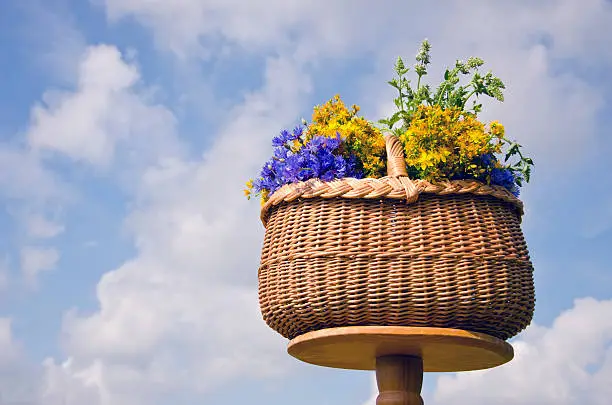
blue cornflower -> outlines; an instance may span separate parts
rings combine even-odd
[[[471,177],[464,173],[460,172],[461,173],[456,173],[452,175],[451,180],[464,180],[470,178],[472,178]]]
[[[292,140],[291,141],[299,139],[302,135],[304,130],[304,126],[299,125],[294,128],[292,133],[288,139],[288,140]]]
[[[311,153],[315,153],[325,146],[326,138],[322,136],[314,136],[303,148]]]
[[[321,149],[317,151],[317,156],[321,165],[321,171],[325,171],[329,170],[333,168],[334,160],[334,156],[331,151],[325,148],[321,148]]]
[[[495,164],[497,160],[495,156],[491,154],[485,154],[481,156],[480,157],[480,158],[485,167],[493,167]]]
[[[272,141],[272,145],[275,147],[280,147],[285,146],[290,139],[292,135],[286,130],[282,130],[279,135],[275,136]]]
[[[274,159],[279,160],[283,160],[285,159],[292,154],[291,150],[285,147],[280,146],[282,147],[275,147],[273,153]]]
[[[282,166],[282,174],[284,178],[289,182],[294,182],[299,181],[298,176],[301,170],[302,166],[302,160],[300,154],[296,154],[288,157]]]
[[[494,168],[491,172],[491,184],[498,185],[504,187],[510,191],[516,196],[518,197],[519,193],[519,189],[516,183],[516,177],[513,171],[506,168],[502,169],[498,168]]]
[[[331,150],[335,150],[338,149],[342,142],[341,134],[337,132],[335,138],[326,138],[326,143],[327,147]]]
[[[336,178],[342,178],[346,176],[347,170],[347,163],[343,156],[336,156],[334,159],[334,174]]]
[[[359,162],[354,154],[346,158],[340,154],[342,141],[340,134],[332,138],[320,136],[315,136],[298,150],[291,150],[288,143],[299,139],[303,133],[303,127],[297,126],[291,134],[285,130],[273,139],[274,155],[261,169],[260,178],[254,181],[253,188],[259,192],[266,190],[272,193],[285,184],[316,178],[326,181],[347,177],[363,178],[363,174],[359,167]]]
[[[494,168],[491,172],[491,183],[505,187],[508,184],[514,183],[514,177],[513,172],[507,169]]]
[[[347,167],[346,169],[346,173],[345,177],[351,177],[359,179],[363,178],[364,174],[363,171],[358,168],[358,161],[356,156],[351,154],[346,162]]]
[[[275,172],[274,167],[275,169],[276,164],[274,159],[269,159],[264,165],[261,170],[260,175],[261,177],[266,178],[274,177],[276,175]]]
[[[310,171],[312,178],[319,178],[321,173],[321,164],[316,154],[308,153],[308,155],[306,163],[307,167]]]

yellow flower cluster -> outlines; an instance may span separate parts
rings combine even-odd
[[[421,105],[416,112],[406,132],[400,135],[400,140],[404,143],[407,167],[419,178],[434,181],[444,178],[452,178],[465,175],[477,177],[487,170],[481,165],[475,164],[475,159],[487,154],[500,153],[504,134],[504,126],[497,122],[492,122],[487,130],[482,122],[478,121],[472,113],[463,111],[459,108],[443,108],[437,105],[429,106]]]
[[[251,179],[246,182],[246,186],[244,190],[243,191],[245,196],[250,200],[254,193],[254,183],[253,179]],[[267,201],[269,196],[269,191],[267,190],[263,190],[260,192],[261,198],[260,202],[261,202],[262,207]]]
[[[385,143],[382,133],[368,121],[362,117],[358,117],[359,107],[354,104],[349,111],[338,94],[323,105],[315,106],[312,117],[312,121],[307,128],[306,141],[317,135],[321,136],[334,137],[339,133],[342,139],[346,142],[347,154],[354,154],[363,164],[364,177],[384,177],[386,172],[386,154]]]

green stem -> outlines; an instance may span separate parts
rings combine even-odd
[[[448,82],[445,82],[443,86],[438,99],[437,102],[438,105],[441,105],[441,103],[444,93],[445,93]]]
[[[398,88],[401,111],[405,111],[404,98],[403,100],[402,91],[403,85],[402,78],[403,80],[403,75],[398,72],[399,82]],[[392,130],[392,126],[394,125],[391,125],[389,129]]]
[[[473,91],[468,94],[463,103],[462,107],[466,107],[464,106],[468,103],[467,102],[471,97],[473,95],[476,93],[476,89],[473,90]]]

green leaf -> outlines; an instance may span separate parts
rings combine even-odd
[[[401,117],[401,111],[398,111],[394,113],[389,120],[389,121],[391,124],[395,124]]]

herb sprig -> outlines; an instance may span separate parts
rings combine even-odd
[[[417,115],[422,115],[422,106],[438,106],[444,110],[457,109],[475,117],[481,112],[483,106],[480,100],[480,96],[488,96],[503,103],[505,85],[501,79],[493,75],[491,71],[483,74],[478,71],[484,64],[483,59],[476,57],[470,57],[466,61],[456,60],[454,67],[445,69],[442,81],[433,92],[429,84],[423,83],[423,79],[428,73],[428,66],[431,62],[430,50],[432,45],[425,39],[419,48],[413,69],[417,76],[416,87],[413,89],[407,75],[410,71],[410,67],[406,66],[402,58],[398,57],[394,66],[395,77],[387,83],[397,90],[398,94],[394,101],[397,110],[389,117],[378,121],[383,131],[391,133],[401,138],[406,138],[406,134],[410,131],[412,122]],[[503,166],[500,161],[498,165],[512,172],[517,185],[522,187],[523,181],[529,182],[534,164],[532,159],[524,156],[521,150],[521,145],[506,138],[502,135],[501,142],[507,150],[504,155]],[[468,107],[470,99],[473,103]],[[468,81],[464,80],[471,75]],[[449,151],[454,153],[459,151]]]

